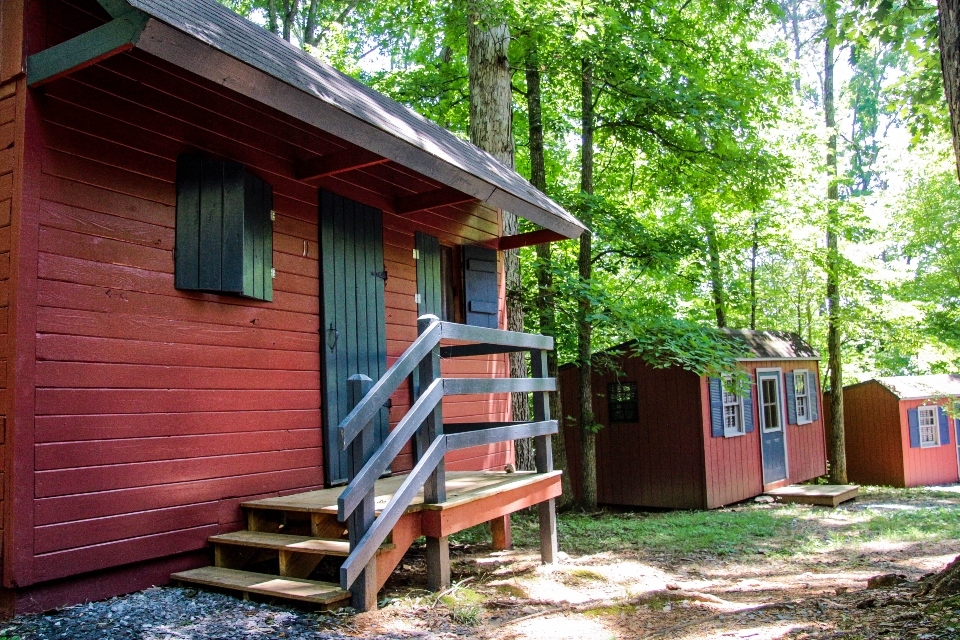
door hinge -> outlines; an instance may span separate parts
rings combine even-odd
[[[276,278],[276,270],[275,268],[271,268],[271,278],[274,279]]]
[[[371,275],[378,278],[384,280],[382,281],[387,282],[388,278],[388,274],[387,270],[382,270],[384,271],[376,272],[371,272]]]
[[[413,256],[414,260],[419,260],[420,258],[420,253],[418,249],[413,249]]]
[[[271,210],[270,213],[270,219],[271,221],[275,221],[276,219],[276,214],[275,210]]]
[[[414,295],[416,305],[417,304],[422,304],[421,295],[418,293]]]

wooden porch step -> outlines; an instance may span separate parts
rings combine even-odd
[[[843,502],[856,498],[859,492],[859,485],[791,485],[766,492],[780,502],[791,503],[809,504],[836,507]]]
[[[347,557],[350,553],[348,540],[318,538],[312,537],[244,530],[226,534],[212,536],[207,540],[213,544],[220,544],[268,549],[309,554]],[[391,544],[385,544],[381,546],[381,551],[392,550],[395,546]]]
[[[349,600],[351,595],[348,591],[344,591],[336,584],[296,578],[280,577],[273,575],[216,567],[205,567],[173,574],[170,579],[183,583],[217,588],[239,592],[245,595],[253,594],[314,604],[323,607]]]

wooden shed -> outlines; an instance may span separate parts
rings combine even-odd
[[[677,509],[711,509],[741,501],[779,487],[816,478],[826,472],[826,456],[820,392],[819,355],[795,334],[767,331],[732,330],[727,333],[744,343],[749,355],[739,362],[750,381],[750,392],[741,398],[725,390],[722,380],[700,376],[679,367],[652,368],[626,344],[609,351],[604,359],[612,365],[593,371],[594,409],[600,428],[596,442],[598,498],[600,504]],[[578,368],[568,364],[560,369],[560,384],[566,419],[564,423],[571,477],[575,493],[579,493],[580,459],[577,398]]]
[[[959,482],[956,425],[948,413],[950,404],[960,397],[960,375],[951,374],[932,375],[883,377],[844,387],[843,391],[846,456],[848,476],[851,482],[863,484],[908,487]],[[831,397],[828,393],[825,397],[825,408],[828,415],[831,408]]]
[[[552,504],[560,483],[547,454],[556,423],[539,411],[536,423],[511,424],[508,391],[533,392],[540,407],[555,384],[539,367],[550,338],[505,331],[501,250],[580,235],[582,224],[493,157],[210,0],[0,0],[0,458],[2,462],[2,585],[0,601],[7,613],[44,609],[169,582],[171,573],[198,584],[228,574],[227,585],[249,594],[265,584],[318,604],[353,602],[365,609],[413,539],[427,535],[432,586],[449,580],[445,536],[466,526],[491,520],[503,545],[510,511],[538,504],[545,522],[544,555],[551,558]],[[538,473],[506,476],[502,468],[513,459],[511,440],[518,435],[538,437]],[[508,380],[507,352],[531,352],[536,379]],[[338,586],[310,580],[324,556],[346,555]],[[502,237],[501,209],[507,209],[540,227],[525,235]],[[276,581],[245,570],[253,561],[280,572]],[[374,481],[392,468],[394,483],[384,487]],[[219,571],[199,569],[211,562],[211,535]],[[294,503],[268,500],[295,494]]]

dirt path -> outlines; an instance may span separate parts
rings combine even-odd
[[[940,569],[960,553],[960,540],[922,529],[944,525],[928,521],[930,513],[950,518],[960,509],[960,494],[951,489],[928,492],[876,490],[839,509],[752,504],[735,507],[749,517],[764,510],[787,519],[786,534],[762,539],[752,551],[728,550],[720,554],[704,549],[691,552],[651,551],[624,539],[622,546],[601,551],[572,553],[556,566],[542,567],[536,554],[526,549],[492,553],[485,544],[454,546],[455,588],[440,598],[410,589],[410,585],[422,584],[423,561],[418,555],[408,556],[404,570],[388,587],[389,607],[353,619],[355,633],[408,632],[495,640],[645,638],[710,639],[743,638],[960,638],[960,601],[932,603],[915,597],[917,579]],[[883,574],[899,574],[905,582],[868,590],[868,579]]]

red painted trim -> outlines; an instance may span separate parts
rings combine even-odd
[[[455,506],[441,509],[431,509],[427,505],[422,512],[422,525],[423,535],[434,537],[447,536],[465,529],[543,502],[561,495],[561,477],[559,474],[544,478],[536,482],[485,498]]]
[[[15,194],[14,214],[12,218],[11,281],[10,317],[13,321],[10,336],[13,367],[10,387],[13,397],[11,437],[7,447],[8,456],[7,467],[7,511],[4,562],[4,586],[24,586],[34,583],[33,531],[34,523],[33,481],[35,448],[34,435],[37,298],[37,262],[38,242],[38,220],[40,213],[41,138],[40,125],[35,103],[36,94],[27,90],[21,80],[18,96],[22,125],[22,155],[18,181],[20,202],[17,207]]]
[[[554,231],[546,229],[539,230],[516,235],[499,237],[481,244],[488,247],[499,250],[508,250],[541,244],[550,243],[568,239],[567,237]]]

